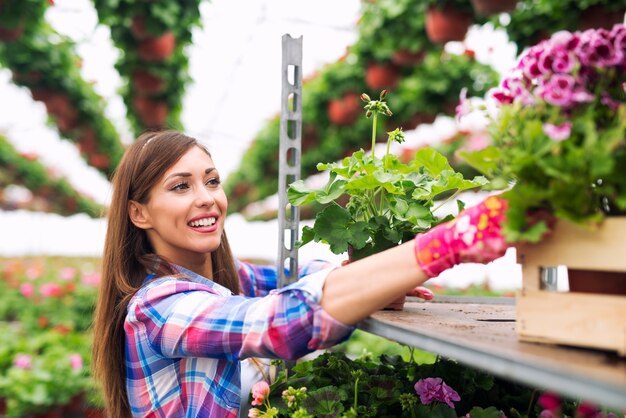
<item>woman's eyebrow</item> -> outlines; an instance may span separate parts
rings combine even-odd
[[[166,181],[172,178],[177,177],[191,177],[192,175],[191,173],[187,172],[179,172],[177,173],[173,173],[166,177],[165,180]],[[217,169],[214,167],[210,167],[205,170],[205,174],[209,174]]]

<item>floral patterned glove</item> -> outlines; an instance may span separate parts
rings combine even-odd
[[[507,245],[501,231],[501,227],[508,202],[495,196],[491,196],[478,205],[462,211],[454,220],[437,226],[429,231],[415,237],[415,256],[420,267],[430,277],[438,276],[441,272],[457,264],[465,262],[483,263],[491,261],[504,255]]]

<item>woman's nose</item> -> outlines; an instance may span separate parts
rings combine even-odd
[[[211,191],[202,185],[202,187],[198,187],[196,193],[196,203],[199,207],[206,206],[210,206],[215,203],[215,199]]]

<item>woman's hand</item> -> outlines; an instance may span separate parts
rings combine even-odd
[[[438,276],[443,271],[460,263],[486,263],[503,256],[507,248],[507,244],[502,234],[502,225],[507,205],[507,201],[492,195],[479,204],[463,211],[453,220],[438,226],[415,237],[415,255],[420,268],[430,277]]]

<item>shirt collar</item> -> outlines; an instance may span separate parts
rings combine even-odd
[[[174,270],[177,273],[181,276],[190,281],[204,285],[211,288],[217,293],[222,296],[230,296],[234,294],[227,288],[221,285],[194,272],[183,267],[173,263],[168,263]],[[144,283],[153,280],[157,278],[157,275],[151,271],[147,276]]]

